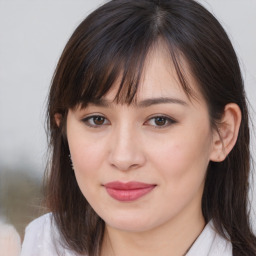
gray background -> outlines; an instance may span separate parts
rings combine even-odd
[[[15,198],[18,202],[15,190],[20,193],[19,181],[26,174],[26,178],[23,185],[23,190],[28,189],[40,187],[40,183],[45,165],[45,154],[47,149],[46,138],[44,129],[45,123],[45,117],[46,99],[50,81],[59,57],[65,44],[73,31],[83,18],[104,1],[100,0],[87,1],[75,0],[0,0],[0,178],[1,194],[7,197],[4,202],[10,200],[14,202],[11,206],[6,203],[1,203],[0,213],[21,230],[25,224],[19,226],[22,210],[21,206],[15,206]],[[255,88],[256,80],[256,0],[201,0],[200,2],[217,17],[227,31],[237,52],[240,62],[245,81],[246,90],[251,106],[252,121],[256,120],[252,108],[256,109],[256,92]],[[6,175],[17,180],[12,185],[14,191],[10,192],[7,185]],[[10,217],[17,207],[19,213],[16,219]],[[255,138],[253,136],[252,153],[255,159]],[[256,199],[254,195],[252,205],[256,210]],[[27,194],[31,196],[32,190],[28,190]],[[29,201],[25,194],[23,200]],[[40,190],[37,196],[41,197]],[[252,187],[256,187],[252,181]],[[34,208],[38,201],[33,204]],[[30,219],[35,215],[31,214]],[[25,219],[25,223],[29,220]]]

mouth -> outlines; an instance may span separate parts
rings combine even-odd
[[[108,194],[113,198],[119,201],[125,202],[134,201],[144,196],[153,190],[156,186],[155,184],[150,184],[138,182],[131,182],[125,183],[117,181],[107,183],[103,186],[105,187]]]

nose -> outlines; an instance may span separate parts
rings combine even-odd
[[[131,169],[135,169],[140,167],[144,165],[146,159],[145,156],[142,145],[140,142],[139,134],[133,129],[127,125],[122,126],[124,127],[120,127],[114,130],[110,140],[110,145],[109,162],[112,166],[121,171],[127,171]]]

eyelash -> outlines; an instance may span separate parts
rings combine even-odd
[[[109,125],[110,123],[109,121],[109,124],[105,124],[106,119],[107,120],[104,116],[100,115],[91,115],[93,116],[89,116],[81,120],[88,126],[94,128],[100,128],[104,125]],[[104,123],[102,124],[91,124],[90,121],[95,122],[96,118],[100,118],[104,119]]]
[[[144,124],[148,125],[149,122],[153,120],[155,123],[156,121],[156,119],[161,119],[165,122],[164,123],[163,125],[151,125],[155,128],[158,129],[162,129],[167,127],[171,125],[176,123],[177,122],[173,119],[169,117],[162,115],[158,115],[153,117],[152,117],[147,120]]]
[[[150,118],[145,122],[144,121],[144,125],[152,126],[157,129],[162,129],[176,123],[177,122],[173,119],[169,117],[162,115],[158,115]],[[81,120],[86,124],[86,125],[92,128],[100,128],[106,125],[110,125],[110,122],[104,116],[100,115],[91,115],[93,116],[89,116]],[[163,125],[149,125],[150,121],[155,120],[156,122],[156,119],[162,119],[161,121],[165,122],[164,123]],[[102,118],[100,119],[104,122],[101,124],[95,124],[96,117],[97,118]],[[90,123],[90,122],[94,122],[95,123]]]

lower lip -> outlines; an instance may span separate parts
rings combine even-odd
[[[106,187],[106,189],[109,195],[113,198],[119,201],[134,201],[142,197],[147,194],[155,188],[155,186],[149,186],[149,187],[133,189],[129,189],[127,190],[110,188]]]

